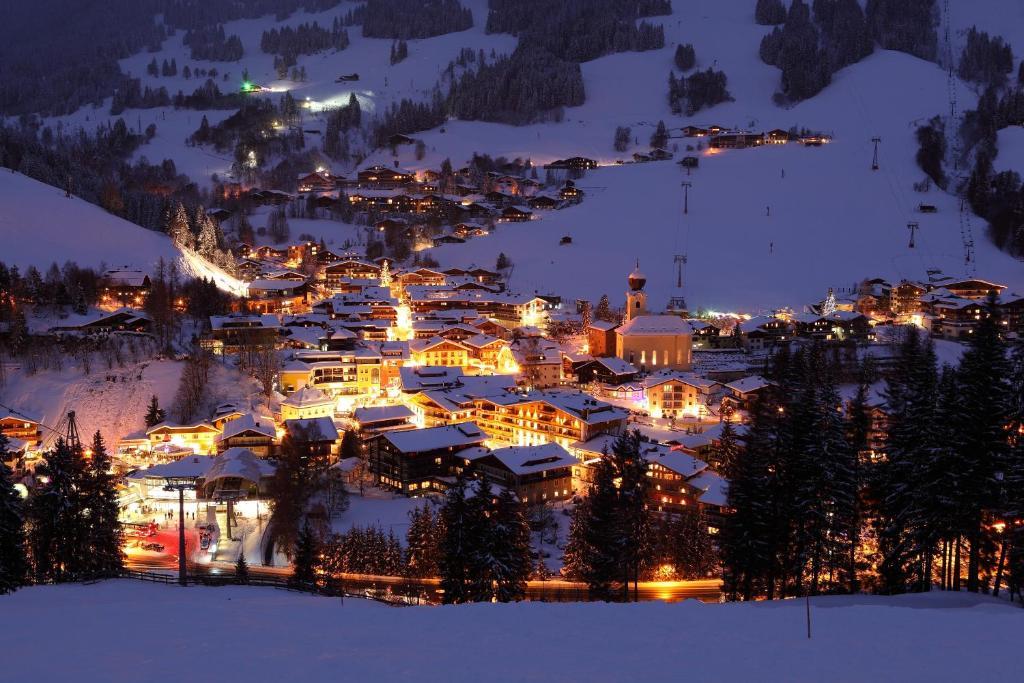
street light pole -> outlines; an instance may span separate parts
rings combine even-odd
[[[196,490],[195,480],[190,478],[169,477],[165,477],[165,483],[164,490],[169,492],[174,491],[178,491],[179,501],[179,538],[178,542],[179,568],[179,584],[183,586],[187,585],[187,570],[185,540],[184,511],[184,492],[187,490]]]

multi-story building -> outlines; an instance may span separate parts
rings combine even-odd
[[[416,430],[387,432],[372,442],[369,457],[370,469],[379,485],[411,495],[446,489],[450,478],[462,474],[473,457],[481,452],[488,435],[471,421],[457,424]]]

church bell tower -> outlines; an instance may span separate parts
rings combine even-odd
[[[629,288],[626,294],[626,312],[625,319],[628,321],[640,316],[647,314],[647,295],[644,289],[646,282],[646,278],[640,270],[638,262],[633,272],[628,277],[628,284]]]

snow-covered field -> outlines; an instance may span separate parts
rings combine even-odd
[[[177,681],[445,681],[559,681],[762,681],[1004,681],[1020,679],[1016,653],[1024,623],[1024,610],[983,597],[949,593],[895,597],[819,597],[811,601],[812,639],[807,640],[804,602],[711,605],[699,603],[579,604],[569,603],[392,608],[355,599],[341,601],[261,588],[180,588],[119,580],[87,586],[70,585],[29,588],[0,598],[0,626],[16,646],[3,665],[3,680],[155,683]]]

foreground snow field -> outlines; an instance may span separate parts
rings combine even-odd
[[[262,588],[181,588],[111,580],[91,586],[66,585],[31,588],[0,598],[0,627],[17,650],[4,659],[2,681],[149,682],[176,681],[581,681],[980,681],[1019,680],[1018,637],[1024,630],[1024,610],[978,596],[938,594],[884,598],[867,596],[818,598],[812,600],[813,640],[806,640],[804,602],[710,605],[696,603],[479,605],[432,608],[393,608],[352,599],[343,602]]]

